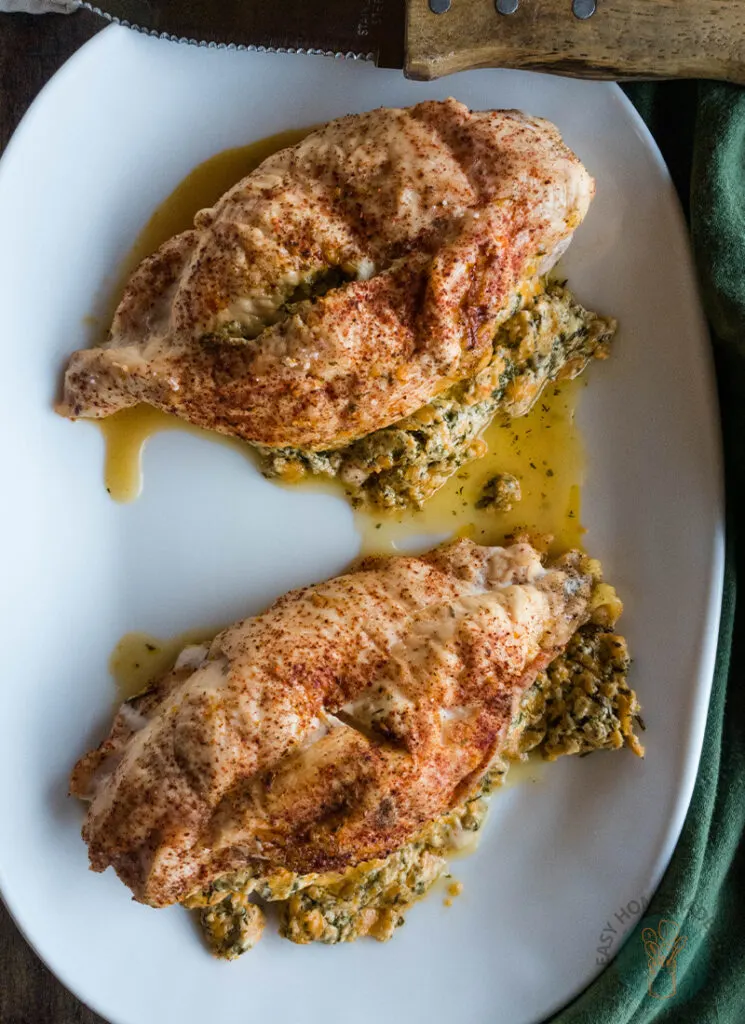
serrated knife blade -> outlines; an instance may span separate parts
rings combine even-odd
[[[111,21],[157,36],[201,45],[274,52],[309,53],[374,61],[381,66],[402,68],[403,64],[405,0],[89,0],[79,0],[78,6],[92,11]]]

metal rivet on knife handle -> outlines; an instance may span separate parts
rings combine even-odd
[[[575,17],[582,20],[585,20],[591,17],[596,11],[596,0],[573,0],[572,6],[572,10]]]
[[[513,14],[517,11],[519,4],[519,0],[496,0],[496,4],[495,4],[497,12],[503,15],[509,15]]]
[[[447,12],[450,8],[451,4],[451,0],[429,0],[429,7],[432,13],[437,14],[442,14]]]

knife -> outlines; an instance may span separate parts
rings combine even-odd
[[[77,4],[115,22],[152,34],[197,44],[263,51],[312,53],[375,61],[379,66],[402,68],[409,78],[431,79],[460,70],[493,66],[530,69],[581,77],[609,79],[692,77],[725,79],[745,84],[745,0],[96,0]]]

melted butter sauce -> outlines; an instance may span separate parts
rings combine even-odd
[[[551,551],[580,546],[584,531],[580,521],[580,488],[584,473],[583,443],[575,421],[575,408],[585,380],[550,385],[529,415],[506,423],[497,418],[482,434],[489,448],[486,456],[465,466],[419,511],[396,513],[360,510],[354,514],[364,554],[422,550],[452,536],[467,536],[480,543],[497,544],[518,531],[552,536]],[[221,152],[195,168],[151,217],[121,268],[121,277],[112,299],[107,325],[133,268],[167,239],[191,226],[195,212],[211,205],[228,189],[277,149],[297,143],[310,128],[284,132],[245,146]],[[123,411],[97,422],[105,440],[105,484],[114,500],[125,502],[135,499],[142,489],[142,456],[149,438],[162,431],[181,429],[233,447],[252,458],[250,446],[189,425],[178,418],[142,405]],[[521,482],[522,498],[509,513],[474,507],[486,482],[498,472],[512,472]],[[310,481],[292,485],[343,493],[341,485]]]
[[[357,511],[356,519],[364,553],[386,553],[424,549],[433,545],[433,538],[466,537],[483,544],[500,544],[512,534],[524,532],[552,537],[548,548],[554,553],[581,546],[584,530],[580,520],[580,489],[584,476],[584,446],[575,418],[576,405],[584,382],[580,379],[549,386],[528,415],[507,422],[497,417],[481,435],[488,445],[487,455],[463,466],[420,510],[389,514],[372,511]],[[520,481],[522,497],[509,512],[475,508],[486,483],[497,473],[512,473]]]
[[[143,486],[143,457],[148,441],[158,433],[177,430],[230,447],[255,463],[254,453],[250,446],[236,438],[226,437],[195,426],[175,416],[142,404],[119,412],[96,422],[105,440],[104,480],[107,491],[116,502],[128,503],[139,497]]]
[[[134,501],[142,491],[142,458],[147,441],[158,432],[175,429],[190,429],[188,425],[177,418],[145,405],[139,405],[122,411],[96,422],[105,440],[104,480],[107,491],[116,502],[126,502]]]
[[[186,646],[203,644],[212,640],[222,627],[213,626],[192,629],[165,639],[142,632],[131,632],[121,638],[112,652],[109,661],[109,670],[117,687],[117,702],[133,697],[146,688],[149,683],[162,677],[172,668],[179,654]]]

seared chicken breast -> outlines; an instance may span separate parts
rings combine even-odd
[[[102,347],[75,353],[69,362],[61,411],[71,417],[102,417],[143,401],[195,423],[273,449],[290,447],[312,452],[338,448],[407,417],[454,384],[478,373],[492,359],[495,331],[540,290],[539,280],[564,250],[587,211],[594,189],[593,180],[551,123],[514,111],[470,111],[455,100],[422,103],[409,109],[382,109],[333,121],[293,147],[275,154],[195,219],[193,228],[168,242],[134,272],[115,316],[108,341]]]
[[[363,562],[357,571],[289,593],[263,614],[223,630],[208,647],[187,647],[167,676],[120,708],[109,737],[75,766],[70,792],[91,802],[83,831],[94,871],[112,865],[138,900],[159,907],[181,900],[228,872],[259,862],[299,873],[339,870],[392,853],[475,792],[503,747],[521,698],[591,614],[592,577],[586,561],[575,552],[546,567],[529,543],[490,549],[463,539],[419,557],[372,558]]]
[[[398,931],[412,905],[424,897],[446,869],[450,855],[473,846],[486,817],[490,793],[502,784],[513,762],[524,761],[530,754],[551,762],[559,757],[628,748],[642,758],[645,751],[634,730],[643,727],[637,695],[627,682],[630,660],[626,640],[613,629],[624,608],[613,587],[602,581],[598,563],[585,563],[594,576],[590,620],[578,628],[567,645],[523,694],[497,755],[478,785],[459,806],[425,826],[412,840],[384,858],[378,858],[338,871],[300,875],[258,859],[215,879],[203,889],[190,894],[183,904],[196,912],[206,942],[213,955],[231,960],[251,949],[260,938],[265,920],[264,905],[272,903],[280,910],[280,935],[298,944],[351,942],[366,935],[385,942]]]

